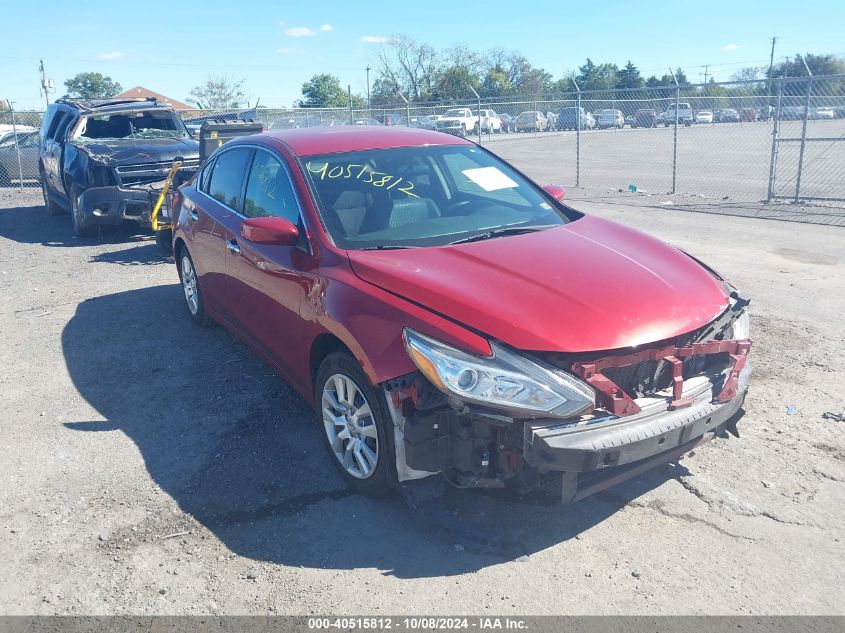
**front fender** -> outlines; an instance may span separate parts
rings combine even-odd
[[[309,331],[306,339],[314,342],[321,333],[329,333],[341,341],[355,355],[373,386],[416,370],[415,366],[405,350],[402,332],[406,326],[471,353],[481,356],[489,356],[491,352],[488,340],[483,336],[459,324],[400,297],[361,280],[350,270],[334,270],[332,276],[312,279],[301,309],[301,314]]]

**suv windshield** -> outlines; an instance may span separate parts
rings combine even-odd
[[[430,146],[422,147],[360,151],[302,158],[303,165],[317,200],[322,222],[338,247],[350,249],[438,246],[474,238],[483,239],[502,229],[512,232],[537,230],[567,223],[577,216],[568,217],[567,209],[485,150],[466,146]]]
[[[84,118],[80,126],[75,141],[81,143],[100,141],[106,139],[130,139],[161,138],[184,139],[189,138],[187,131],[174,112],[167,110],[150,110],[92,115]]]

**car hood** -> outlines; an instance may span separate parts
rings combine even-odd
[[[612,222],[592,217],[584,217],[569,224],[538,232],[444,247],[380,251],[347,251],[353,270],[363,280],[445,316],[518,349],[577,353],[625,348],[668,339],[694,330],[716,318],[728,305],[728,295],[710,273],[684,253],[656,239]]]
[[[77,144],[81,149],[99,160],[115,164],[126,165],[155,162],[168,162],[178,157],[187,158],[196,158],[199,154],[199,143],[192,139],[117,139]]]

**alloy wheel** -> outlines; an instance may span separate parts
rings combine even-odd
[[[322,416],[325,431],[332,451],[342,467],[351,476],[358,479],[367,479],[375,472],[379,457],[379,444],[376,424],[371,407],[364,394],[352,378],[343,374],[332,374],[324,384],[322,392]]]
[[[198,288],[196,276],[191,260],[186,254],[181,259],[182,285],[188,307],[191,314],[196,316],[199,308]]]

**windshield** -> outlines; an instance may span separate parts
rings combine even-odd
[[[323,224],[337,246],[348,249],[439,246],[504,228],[529,230],[564,224],[570,221],[565,208],[485,150],[472,146],[429,146],[343,153],[303,158],[303,165],[315,195]]]
[[[182,139],[189,138],[187,131],[174,112],[167,110],[151,110],[108,114],[85,117],[81,123],[75,141],[81,143],[120,139],[142,139],[161,138]]]
[[[444,113],[443,117],[462,117],[466,115],[466,111],[462,109],[449,109]]]

